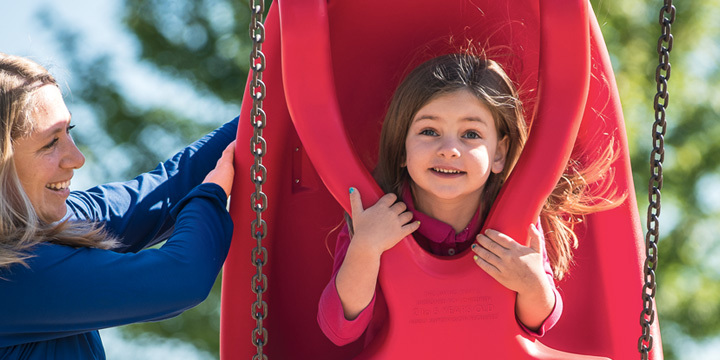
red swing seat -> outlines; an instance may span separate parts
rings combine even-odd
[[[270,201],[264,216],[270,225],[267,238],[269,290],[263,296],[269,304],[269,316],[264,322],[270,336],[264,352],[271,358],[429,358],[438,356],[493,358],[581,359],[581,353],[619,359],[636,358],[640,324],[643,242],[632,183],[622,114],[610,62],[595,17],[584,1],[391,1],[368,0],[360,1],[280,1],[271,8],[265,23],[267,67],[264,77],[269,92],[264,102],[269,121],[265,133],[269,150],[263,160],[269,170],[264,190]],[[456,50],[458,45],[449,46],[451,37],[457,45],[468,39],[482,46],[502,49],[497,59],[521,88],[531,130],[530,141],[485,224],[519,239],[526,239],[525,226],[537,217],[543,198],[550,192],[571,152],[597,148],[612,135],[620,145],[620,156],[615,165],[615,185],[629,196],[619,208],[588,216],[578,230],[581,246],[576,252],[576,265],[559,287],[566,303],[562,320],[539,342],[521,333],[513,318],[514,295],[471,266],[467,253],[441,260],[420,250],[412,239],[405,239],[383,257],[380,279],[391,313],[382,334],[364,351],[361,340],[344,347],[337,347],[324,337],[315,321],[318,299],[331,273],[332,260],[327,247],[332,247],[344,208],[349,210],[347,187],[359,187],[365,204],[374,203],[381,194],[368,171],[374,166],[380,126],[391,94],[405,73],[428,58]],[[231,211],[235,222],[235,239],[224,271],[221,326],[221,358],[226,359],[246,358],[256,352],[250,336],[255,324],[247,310],[256,299],[247,284],[256,270],[249,260],[254,243],[246,234],[255,215],[244,200],[253,186],[241,169],[249,169],[253,158],[240,147],[236,157],[237,174]],[[238,139],[250,139],[252,129],[248,122],[252,98],[245,92]],[[438,299],[456,304],[437,317],[430,313],[436,309],[427,305]],[[650,359],[663,358],[657,321],[652,329],[655,342]],[[423,347],[446,339],[452,345]]]

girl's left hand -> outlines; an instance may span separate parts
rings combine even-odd
[[[472,245],[472,250],[477,254],[474,258],[477,265],[505,287],[519,293],[543,292],[548,282],[547,276],[544,270],[543,257],[540,242],[540,234],[536,227],[532,224],[529,235],[529,246],[524,246],[516,242],[510,237],[495,230],[487,229],[485,233],[477,235],[477,243]]]

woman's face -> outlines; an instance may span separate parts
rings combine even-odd
[[[36,212],[41,219],[47,222],[53,222],[61,219],[65,216],[67,208],[65,202],[70,192],[69,188],[74,169],[80,168],[84,164],[85,158],[76,146],[69,132],[71,128],[70,122],[71,116],[63,100],[60,90],[55,85],[46,85],[37,90],[36,96],[37,106],[31,114],[31,119],[34,123],[34,130],[28,137],[14,139],[14,158],[16,170],[24,190],[28,196]]]

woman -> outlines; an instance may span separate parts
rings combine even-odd
[[[70,137],[71,117],[55,80],[43,67],[27,59],[0,53],[0,329],[0,359],[105,359],[104,352],[97,329],[137,322],[158,320],[174,316],[196,305],[206,298],[226,257],[232,233],[232,224],[226,209],[226,201],[232,185],[234,142],[237,118],[189,146],[153,170],[127,182],[106,184],[84,191],[69,191],[73,171],[83,166],[84,158]],[[169,240],[162,247],[138,252],[165,239]]]

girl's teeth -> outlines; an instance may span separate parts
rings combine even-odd
[[[461,172],[457,170],[441,169],[437,168],[433,168],[435,171],[443,173],[452,174],[457,174]]]

